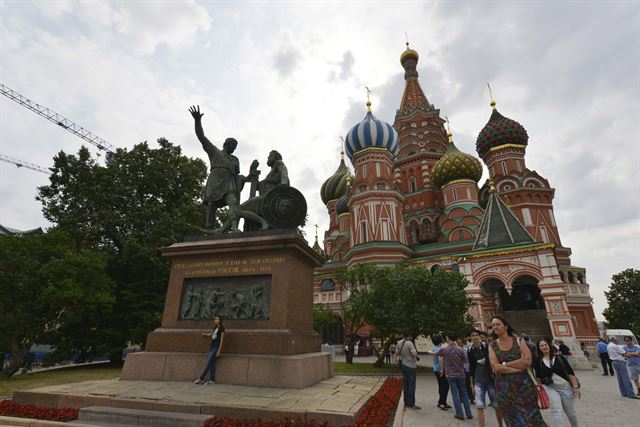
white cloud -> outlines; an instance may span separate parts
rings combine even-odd
[[[339,162],[339,138],[365,115],[365,83],[371,88],[374,115],[392,124],[405,85],[399,61],[407,31],[411,46],[420,53],[419,71],[421,84],[431,102],[451,119],[458,148],[473,153],[476,137],[490,115],[486,82],[491,82],[501,112],[525,125],[530,136],[526,165],[547,177],[556,190],[555,211],[563,243],[573,248],[573,263],[586,267],[593,287],[625,267],[638,266],[639,248],[630,231],[638,221],[640,90],[638,5],[625,3],[574,5],[570,3],[546,4],[450,2],[378,4],[374,7],[345,3],[324,3],[102,2],[60,1],[43,3],[1,2],[0,77],[3,83],[62,114],[120,147],[163,136],[182,145],[187,155],[206,158],[194,136],[188,105],[201,104],[206,133],[215,143],[234,135],[240,142],[237,153],[244,171],[255,157],[264,165],[269,149],[278,148],[288,165],[293,183],[307,196],[310,223],[326,229],[328,218],[319,196],[319,185],[334,172]],[[0,152],[46,166],[59,149],[74,153],[82,141],[3,97],[0,101]],[[34,200],[35,186],[43,184],[44,176],[0,162],[0,222],[18,229],[46,225]],[[598,316],[603,304],[603,295],[594,291]],[[310,240],[315,233],[311,224],[305,229]]]

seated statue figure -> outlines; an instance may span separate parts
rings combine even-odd
[[[269,223],[263,218],[263,206],[264,198],[268,192],[280,185],[284,185],[289,186],[289,181],[288,172],[281,155],[278,151],[272,150],[269,154],[267,164],[271,168],[265,179],[258,182],[256,177],[261,173],[257,170],[258,164],[257,159],[252,163],[250,172],[246,180],[251,180],[251,189],[250,198],[239,206],[236,210],[236,216],[256,223],[260,225],[261,229],[265,230],[269,228]],[[259,195],[256,196],[256,189]]]

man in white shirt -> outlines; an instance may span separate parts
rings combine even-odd
[[[617,377],[619,389],[623,397],[626,397],[636,399],[631,381],[629,375],[626,360],[626,353],[623,346],[617,344],[617,337],[610,337],[608,346],[607,347],[607,351]]]

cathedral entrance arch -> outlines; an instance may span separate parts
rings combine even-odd
[[[526,275],[516,277],[511,286],[511,293],[507,292],[504,288],[500,290],[500,297],[503,310],[542,310],[545,308],[544,301],[541,296],[538,284],[538,280],[532,276]]]

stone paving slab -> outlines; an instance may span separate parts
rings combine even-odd
[[[353,422],[368,400],[382,385],[386,377],[363,377],[338,375],[304,389],[290,389],[243,386],[221,384],[209,385],[198,385],[188,382],[144,381],[123,381],[113,379],[45,387],[26,391],[14,392],[13,399],[16,404],[30,404],[43,407],[81,407],[93,405],[159,411],[210,414],[221,416],[260,417],[277,419],[286,417],[312,417],[319,421],[325,419],[332,424],[341,425]]]

